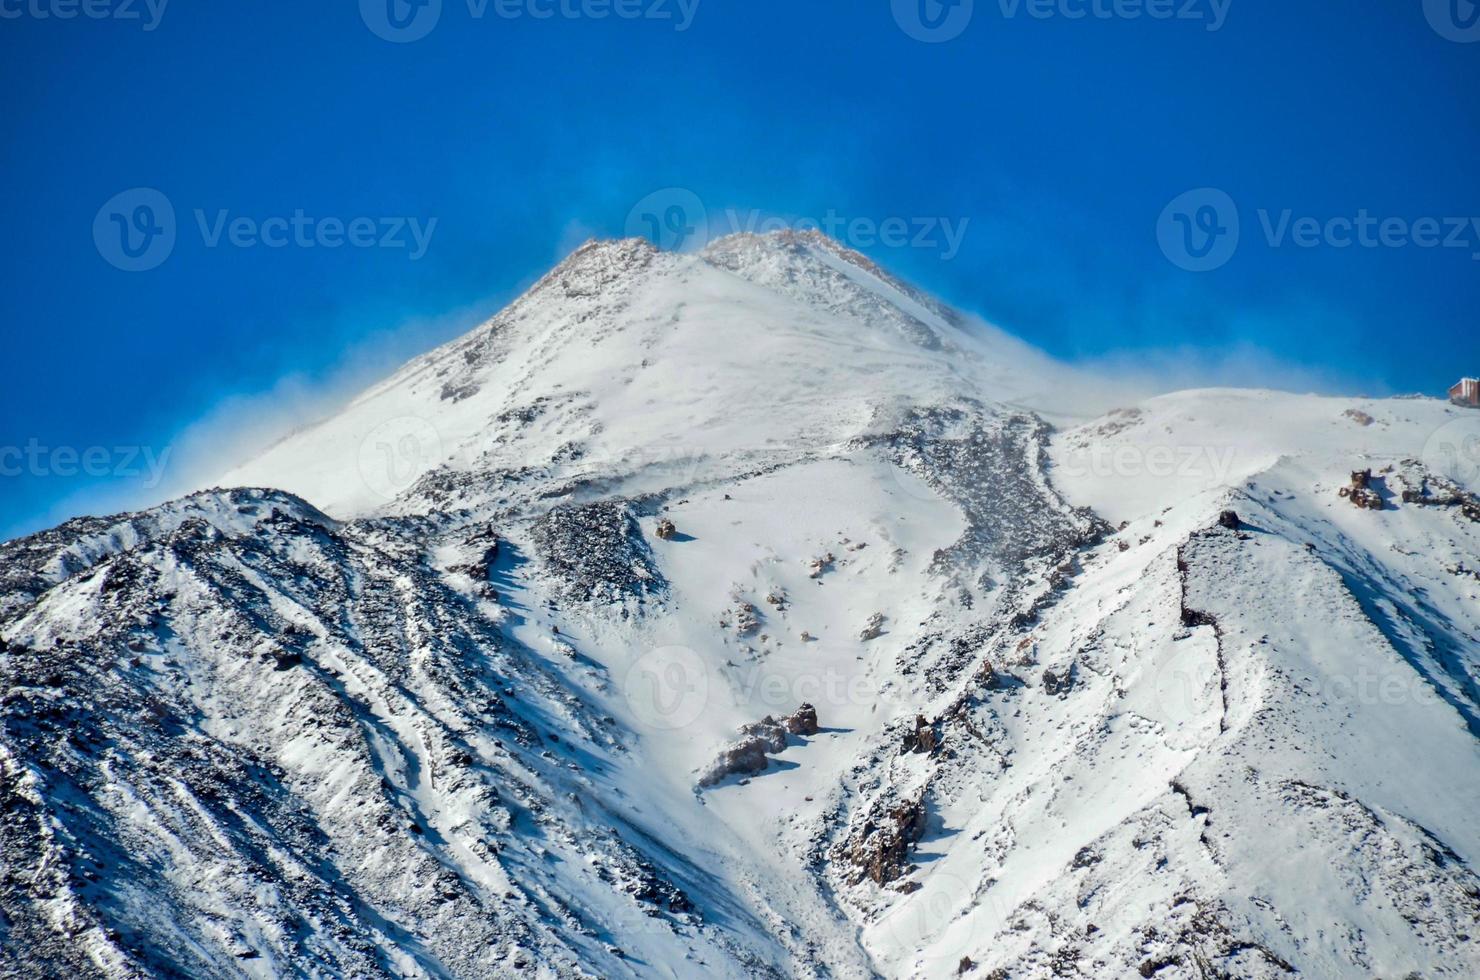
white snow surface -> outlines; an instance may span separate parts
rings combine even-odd
[[[1480,415],[1430,399],[1375,400],[1218,389],[1135,400],[946,307],[819,235],[726,237],[695,256],[661,253],[638,241],[589,243],[480,329],[414,361],[343,409],[227,473],[215,488],[144,514],[78,522],[5,546],[0,605],[6,882],[0,896],[0,969],[21,974],[27,962],[86,975],[1008,977],[1466,977],[1480,974],[1480,502]],[[697,779],[748,724],[813,704],[821,730],[790,736],[759,772],[736,772],[701,790]],[[1384,507],[1366,510],[1339,493],[1364,469]]]

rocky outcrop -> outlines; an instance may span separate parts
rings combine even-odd
[[[882,635],[885,618],[882,613],[875,613],[869,618],[860,634],[860,640],[866,642],[877,638]]]
[[[1399,472],[1399,483],[1404,486],[1400,496],[1403,503],[1427,507],[1457,508],[1461,515],[1471,521],[1480,522],[1480,497],[1466,491],[1450,480],[1435,475],[1414,460],[1405,461]]]
[[[1373,487],[1374,476],[1369,468],[1351,473],[1351,483],[1339,490],[1339,497],[1350,500],[1357,508],[1380,511],[1384,509],[1385,505],[1382,495]]]
[[[655,533],[658,538],[664,540],[671,540],[675,538],[678,532],[676,526],[672,520],[665,518],[658,520],[656,527]]]
[[[925,788],[903,798],[884,798],[876,802],[854,831],[837,849],[835,856],[850,865],[854,883],[870,880],[879,885],[884,885],[903,877],[911,868],[909,857],[912,848],[923,838],[927,825],[927,812],[924,802]]]
[[[918,753],[931,754],[936,750],[940,742],[935,726],[922,715],[917,715],[912,725],[905,730],[901,749],[903,753]]]
[[[738,739],[721,749],[715,760],[699,774],[698,784],[702,789],[716,785],[731,775],[751,775],[767,770],[769,763],[768,753],[778,753],[785,750],[791,736],[805,736],[817,734],[819,730],[817,713],[813,705],[804,702],[794,713],[777,718],[769,715],[757,722],[742,725]]]
[[[721,618],[720,625],[728,628],[732,623],[736,633],[741,636],[749,636],[755,633],[760,627],[759,612],[752,603],[745,601],[738,601],[732,612]]]
[[[1068,669],[1061,671],[1045,670],[1042,679],[1043,688],[1046,694],[1055,696],[1069,692],[1074,687],[1076,671],[1072,663]]]
[[[562,597],[576,602],[619,603],[628,600],[640,600],[665,592],[667,586],[652,557],[627,500],[615,499],[588,504],[557,506],[534,522],[531,533],[537,555],[555,580]]]

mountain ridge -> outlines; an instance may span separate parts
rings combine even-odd
[[[634,239],[585,245],[479,328],[412,361],[339,412],[232,471],[232,483],[134,514],[77,520],[0,546],[0,975],[327,976],[1246,977],[1474,974],[1480,911],[1480,742],[1480,523],[1475,473],[1449,450],[1480,434],[1476,418],[1439,402],[1327,398],[1235,389],[1176,393],[1111,410],[1118,392],[1076,392],[1083,378],[809,234],[720,238],[699,255],[664,253]],[[1370,494],[1352,506],[1353,470]]]

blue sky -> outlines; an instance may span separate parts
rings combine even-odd
[[[759,215],[841,222],[842,237],[898,273],[1064,358],[1159,370],[1176,384],[1227,381],[1378,394],[1442,389],[1480,365],[1480,138],[1480,29],[1468,0],[1343,4],[1305,0],[965,0],[949,8],[923,0],[482,0],[203,3],[174,0],[0,0],[0,206],[6,274],[0,300],[5,376],[0,402],[0,536],[160,495],[241,439],[273,431],[492,312],[587,235],[622,235],[638,202],[669,187],[652,214],[697,201],[719,232]],[[907,227],[909,243],[875,240]],[[939,218],[960,235],[947,244]]]

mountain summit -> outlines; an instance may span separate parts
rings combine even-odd
[[[1243,390],[1189,391],[1116,407],[1119,392],[951,309],[818,234],[724,237],[695,255],[665,254],[638,240],[587,243],[496,316],[230,472],[221,485],[141,513],[82,519],[0,546],[0,974],[13,975],[251,977],[1100,977],[1473,976],[1480,972],[1480,556],[1475,416],[1436,400],[1337,399]]]

